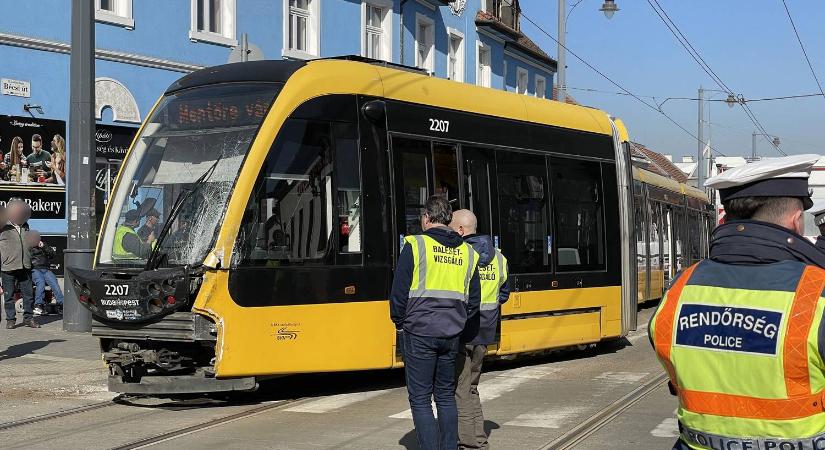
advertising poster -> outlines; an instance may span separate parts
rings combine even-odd
[[[66,125],[65,121],[29,117],[0,115],[0,181],[0,185],[15,185],[23,187],[36,186],[64,186],[66,177]]]

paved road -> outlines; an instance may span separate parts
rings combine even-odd
[[[417,448],[401,371],[293,376],[274,381],[243,403],[196,399],[185,402],[158,400],[136,400],[137,406],[116,405],[39,424],[28,425],[0,432],[1,448],[110,448],[265,405],[278,405],[281,400],[303,398],[296,402],[155,444],[152,448],[186,449],[193,448],[267,448],[290,449],[346,448],[358,449]],[[538,358],[496,362],[488,365],[480,386],[492,448],[513,449],[535,449],[549,443],[605,407],[661,373],[643,327],[623,341],[604,344],[593,350],[565,352]],[[25,353],[14,358],[14,369],[8,369],[0,352],[0,405],[8,409],[2,421],[97,401],[110,395],[102,392],[103,369],[95,373],[88,358],[94,351],[92,340],[45,329],[39,330],[16,330],[1,336],[25,339],[28,332],[39,344],[6,349],[6,355]],[[676,403],[663,385],[582,442],[576,448],[591,449],[669,449],[677,436],[673,412]],[[7,380],[6,374],[24,380],[26,367],[40,371],[35,385],[48,382],[62,366],[81,372],[63,384],[78,387],[74,390],[63,387],[47,396],[29,382]],[[640,325],[646,323],[653,310],[647,308],[640,313]],[[75,352],[65,345],[77,342]],[[27,400],[26,392],[39,392],[34,396]]]

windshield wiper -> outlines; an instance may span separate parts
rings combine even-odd
[[[208,178],[213,173],[224,154],[221,154],[211,166],[197,179],[193,183],[192,188],[184,188],[178,195],[173,204],[168,217],[160,231],[148,256],[146,265],[144,270],[154,270],[158,266],[161,259],[163,258],[159,258],[161,245],[171,229],[171,225],[175,220],[182,208],[183,204]]]

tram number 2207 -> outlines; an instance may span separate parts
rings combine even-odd
[[[438,132],[447,133],[449,132],[449,128],[450,122],[447,120],[441,120],[429,118],[430,125],[429,130]]]

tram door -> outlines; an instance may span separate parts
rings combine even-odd
[[[457,159],[457,146],[453,144],[437,143],[420,139],[393,137],[392,142],[395,188],[396,232],[400,249],[404,236],[422,233],[421,217],[427,198],[432,195],[441,195],[449,201],[454,209],[460,209],[460,196]]]

